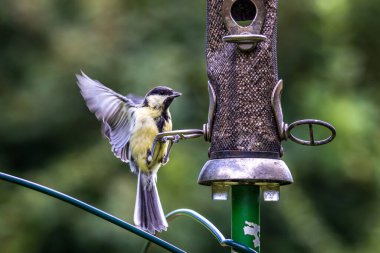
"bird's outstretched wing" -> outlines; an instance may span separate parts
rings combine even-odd
[[[119,158],[124,162],[128,162],[129,142],[131,131],[133,116],[133,111],[136,105],[132,100],[119,94],[108,88],[96,80],[93,80],[82,72],[81,75],[76,75],[79,88],[89,110],[95,114],[98,120],[102,121],[102,127],[103,133],[108,139],[112,147],[112,150],[115,156]]]
[[[133,94],[129,93],[131,94],[127,94],[126,97],[126,98],[131,100],[134,104],[143,104],[144,100],[144,97],[136,96],[138,95]]]

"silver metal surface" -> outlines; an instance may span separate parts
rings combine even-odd
[[[254,48],[254,43],[260,42],[266,40],[267,38],[266,36],[258,34],[254,34],[244,33],[243,34],[233,35],[224,36],[223,39],[223,41],[231,43],[238,43],[239,48],[243,50],[248,50],[252,49],[253,46]]]
[[[237,0],[224,0],[222,8],[222,14],[224,18],[224,22],[230,34],[230,35],[223,37],[223,40],[227,42],[237,43],[241,50],[252,50],[257,42],[265,40],[267,38],[263,35],[260,35],[261,30],[265,19],[266,10],[264,5],[264,1],[260,0],[250,0],[254,5],[256,9],[256,15],[251,23],[247,26],[240,26],[233,18],[231,14],[231,10],[232,6]]]
[[[229,185],[223,184],[214,183],[213,185],[212,183],[212,199],[215,200],[228,200],[229,195],[230,187]]]
[[[198,183],[204,185],[211,185],[214,183],[223,183],[227,185],[242,184],[253,184],[257,185],[274,184],[284,185],[293,183],[293,179],[289,169],[283,161],[278,159],[256,158],[228,158],[226,159],[216,159],[207,161],[199,175]]]
[[[209,121],[205,124],[204,124],[203,128],[205,140],[210,142],[211,140],[212,131],[213,125],[214,117],[216,106],[216,95],[213,87],[210,82],[211,81],[208,81],[208,85],[209,101],[208,120]]]
[[[272,108],[274,112],[277,125],[278,133],[280,137],[280,140],[285,140],[286,138],[285,130],[285,126],[282,109],[281,102],[281,98],[283,87],[283,81],[281,80],[280,79],[273,90],[271,97],[271,102]]]
[[[276,184],[270,185],[272,184],[267,184],[269,185],[264,185],[261,187],[263,194],[264,201],[270,202],[274,202],[279,201],[280,197],[280,185]]]
[[[285,133],[287,138],[288,138],[297,143],[302,145],[315,146],[322,145],[326,144],[330,142],[334,139],[336,135],[336,131],[334,127],[330,124],[326,122],[320,120],[312,119],[305,119],[303,120],[296,121],[287,126],[286,125]],[[293,131],[291,130],[301,125],[308,125],[309,127],[309,132],[310,140],[303,140],[296,137],[290,132]],[[315,140],[313,128],[313,125],[319,125],[324,127],[330,130],[332,134],[328,137],[322,140]]]

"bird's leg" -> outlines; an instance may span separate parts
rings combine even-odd
[[[169,156],[171,149],[173,145],[173,141],[169,141],[168,147],[166,152],[163,158],[162,159],[161,163],[163,164],[161,165],[165,165],[167,164],[169,160]]]
[[[163,164],[161,165],[165,165],[167,164],[169,160],[169,156],[171,151],[171,149],[174,143],[178,143],[180,139],[180,136],[179,135],[175,135],[173,140],[169,140],[169,143],[166,153],[162,159],[161,163]],[[163,137],[163,140],[166,140],[166,138],[164,139]]]

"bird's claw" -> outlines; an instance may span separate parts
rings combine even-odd
[[[169,158],[166,154],[162,159],[161,163],[163,166],[167,164],[169,162]]]
[[[147,155],[146,162],[149,164],[152,162],[153,158],[150,150],[148,150]]]
[[[173,141],[174,143],[178,143],[181,138],[180,135],[175,135]]]
[[[162,159],[161,162],[162,165],[166,165],[169,161],[169,157],[171,150],[171,149],[173,145],[174,140],[170,140],[168,145],[166,153]]]

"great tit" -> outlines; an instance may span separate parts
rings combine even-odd
[[[169,107],[173,100],[182,94],[168,87],[160,86],[154,88],[147,93],[143,99],[132,95],[124,96],[117,93],[103,85],[99,81],[93,80],[82,72],[81,75],[76,75],[79,88],[89,110],[95,114],[98,120],[102,122],[102,133],[109,141],[112,147],[111,149],[115,156],[119,158],[124,162],[129,163],[131,171],[138,175],[137,191],[134,214],[134,223],[138,227],[153,234],[157,231],[160,232],[168,227],[161,204],[156,185],[157,177],[157,173],[161,165],[167,162],[168,143],[162,143],[158,142],[153,155],[151,148],[155,137],[158,133],[172,130],[172,122]]]

